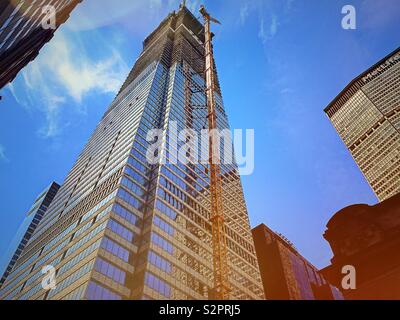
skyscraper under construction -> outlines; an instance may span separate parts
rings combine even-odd
[[[0,293],[0,299],[206,299],[213,298],[213,265],[209,171],[208,164],[194,161],[182,162],[175,158],[179,147],[189,139],[175,144],[177,132],[185,128],[199,133],[207,123],[205,83],[204,27],[183,4],[177,12],[173,12],[144,40],[142,52],[117,96],[106,112],[74,165],[42,220],[2,286]],[[264,296],[237,164],[222,161],[221,171],[230,294],[230,299],[262,299]],[[163,134],[157,138],[162,143],[157,163],[150,163],[148,159],[149,146],[155,141],[147,141],[149,130],[163,128]],[[215,93],[218,129],[230,128],[224,109],[217,76]],[[43,290],[43,267],[49,265],[55,268],[56,287],[51,290]],[[190,159],[194,150],[188,148],[185,155]],[[231,148],[225,142],[220,148]],[[171,126],[176,126],[178,131],[170,130]]]

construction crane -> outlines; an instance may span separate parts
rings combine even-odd
[[[204,24],[205,40],[204,44],[205,50],[205,69],[207,106],[208,114],[209,140],[209,164],[211,203],[211,216],[213,257],[213,276],[214,280],[213,297],[217,300],[228,300],[229,296],[230,288],[228,276],[229,272],[227,260],[227,251],[224,216],[222,198],[222,187],[221,172],[217,139],[219,139],[217,132],[217,118],[215,98],[214,94],[215,88],[215,80],[213,50],[212,43],[211,22],[220,24],[219,20],[213,19],[206,10],[204,6],[200,6],[200,12],[204,19]]]

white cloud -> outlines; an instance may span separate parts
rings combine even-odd
[[[186,7],[195,15],[197,15],[199,9],[202,2],[201,0],[187,0],[186,3]]]
[[[61,109],[62,104],[67,100],[63,97],[58,96],[48,93],[48,95],[44,97],[45,104],[44,108],[46,119],[46,126],[41,128],[39,131],[39,135],[44,138],[49,138],[57,136],[61,130],[59,123],[59,116]]]
[[[27,88],[26,93],[26,99],[30,101],[28,103],[24,101],[23,104],[30,111],[34,110],[37,108],[45,115],[45,125],[38,130],[39,136],[45,138],[49,138],[57,136],[61,130],[58,117],[61,111],[62,104],[66,101],[66,97],[58,96],[52,91],[56,91],[48,84],[46,84],[46,77],[44,77],[39,64],[33,63],[23,70],[22,75],[24,84]],[[23,99],[18,97],[15,99],[20,102]],[[36,84],[42,84],[39,86]],[[39,100],[41,102],[35,102]]]
[[[162,6],[162,0],[149,0],[150,9],[155,10],[159,10]]]
[[[270,31],[270,36],[273,37],[274,37],[277,32],[278,27],[278,23],[277,18],[275,15],[273,15],[271,21],[270,28],[269,33]]]
[[[0,143],[0,160],[8,162],[9,161],[7,157],[6,158],[5,149]]]
[[[72,33],[73,37],[67,32],[61,30],[43,50],[36,60],[28,65],[22,72],[22,85],[16,95],[15,84],[9,87],[16,100],[30,111],[38,110],[45,115],[45,125],[38,130],[39,135],[44,138],[51,138],[60,134],[65,124],[60,121],[60,115],[64,107],[68,105],[73,107],[73,112],[81,112],[85,109],[84,100],[86,95],[93,92],[100,94],[117,93],[129,70],[119,53],[111,47],[112,43],[107,43],[99,40],[98,46],[105,57],[100,59],[92,58],[97,53],[95,49],[90,55],[85,49],[85,39],[80,39],[76,33]],[[90,31],[91,35],[95,35],[96,31]]]
[[[68,22],[68,27],[75,31],[91,30],[118,22],[130,16],[135,20],[138,12],[142,11],[142,8],[146,7],[147,9],[154,6],[158,1],[143,1],[121,0],[116,0],[112,1],[106,0],[98,0],[94,1],[83,1],[74,11]]]
[[[157,24],[172,10],[177,10],[182,0],[112,0],[94,0],[90,1],[83,1],[74,11],[71,17],[68,21],[68,28],[75,31],[92,30],[102,27],[117,24],[125,29],[133,32],[142,36]],[[187,7],[194,10],[198,9],[201,2],[200,0],[187,0]]]
[[[17,102],[17,103],[21,105],[25,105],[25,101],[21,100],[16,93],[13,83],[9,83],[7,87],[10,91],[14,98]]]
[[[266,39],[266,35],[264,23],[264,18],[261,18],[260,21],[259,33],[258,34],[259,38],[264,41]]]
[[[84,95],[93,90],[96,90],[103,93],[113,93],[117,92],[127,72],[127,66],[121,57],[116,51],[112,51],[111,57],[95,62],[85,54],[84,48],[80,47],[78,48],[61,33],[53,41],[52,45],[40,61],[36,66],[42,70],[54,73],[55,77],[54,80],[60,83],[66,91],[76,102],[81,103]],[[35,73],[36,71],[28,68],[27,72]]]
[[[269,24],[267,28],[265,25],[265,21],[263,17],[260,20],[260,24],[259,31],[258,35],[264,44],[275,36],[278,30],[278,24],[279,26],[278,20],[276,15],[272,15]]]
[[[249,6],[246,2],[240,9],[240,24],[243,25],[244,25],[246,21],[248,16],[249,16]]]

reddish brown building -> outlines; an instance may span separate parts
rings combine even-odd
[[[338,289],[329,284],[315,267],[297,251],[291,243],[287,239],[271,230],[265,224],[261,224],[252,230],[254,242],[264,288],[266,299],[275,300],[338,300],[343,299],[342,295]]]
[[[361,204],[353,205],[345,208],[336,213],[327,224],[327,229],[324,236],[331,246],[334,255],[331,260],[332,264],[321,271],[329,281],[340,288],[342,280],[346,274],[342,274],[343,266],[350,265],[355,268],[355,277],[356,289],[341,290],[347,299],[400,299],[400,193],[382,203],[372,206]]]

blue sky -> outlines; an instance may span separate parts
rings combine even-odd
[[[328,244],[322,237],[327,222],[334,213],[345,206],[356,203],[377,203],[376,198],[322,110],[343,88],[349,81],[397,47],[400,39],[400,7],[397,0],[215,0],[206,2],[207,8],[223,25],[214,27],[216,60],[225,104],[232,128],[255,128],[255,170],[253,174],[242,179],[252,226],[264,222],[273,229],[282,233],[293,242],[302,254],[318,267],[328,265],[331,254]],[[37,194],[53,180],[61,183],[140,53],[142,41],[170,11],[177,8],[179,1],[86,0],[76,8],[71,17],[42,50],[38,58],[22,71],[12,84],[1,91],[0,117],[3,121],[0,127],[0,253],[4,252]],[[357,30],[343,30],[341,26],[341,8],[348,3],[354,5],[357,13]],[[196,16],[200,1],[187,1]]]

